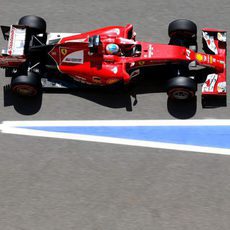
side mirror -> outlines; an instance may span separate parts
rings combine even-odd
[[[88,48],[89,46],[90,54],[92,54],[97,53],[98,49],[98,48],[100,45],[101,44],[100,35],[94,35],[96,36],[89,37],[89,43]]]

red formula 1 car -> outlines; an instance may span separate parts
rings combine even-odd
[[[204,54],[197,52],[197,27],[195,23],[189,20],[183,19],[176,20],[170,23],[168,28],[168,32],[170,39],[169,44],[159,44],[148,42],[136,41],[136,35],[131,24],[124,26],[111,26],[83,33],[46,33],[46,21],[38,16],[23,16],[19,21],[17,25],[5,26],[1,26],[4,37],[8,42],[8,47],[2,51],[0,58],[0,67],[6,68],[6,76],[12,77],[11,86],[12,91],[18,94],[32,96],[36,95],[42,87],[51,86],[57,87],[68,86],[69,79],[72,79],[71,84],[74,82],[79,82],[92,85],[98,85],[102,86],[111,85],[120,82],[127,84],[140,75],[141,69],[145,67],[163,65],[172,67],[176,71],[172,71],[165,87],[169,98],[180,100],[186,100],[194,97],[199,79],[195,76],[191,76],[191,67],[202,66],[206,67],[210,70],[202,87],[202,98],[207,99],[213,97],[226,97],[226,31],[217,29],[212,29],[206,28],[202,30]]]

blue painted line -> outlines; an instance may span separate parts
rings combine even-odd
[[[50,127],[46,126],[28,126],[26,127],[19,127],[21,128],[44,131],[53,132],[57,132],[73,134],[100,136],[129,139],[138,140],[158,142],[166,143],[179,144],[200,146],[207,147],[214,147],[221,148],[230,149],[230,126],[137,126],[133,127],[123,126],[118,126],[114,127],[110,126],[99,126],[93,127],[83,126],[85,127],[77,126],[54,126]]]

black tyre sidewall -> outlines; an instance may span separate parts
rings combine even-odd
[[[180,100],[185,100],[190,99],[195,96],[195,92],[197,91],[197,85],[194,79],[193,79],[186,77],[176,77],[169,79],[169,80],[167,84],[167,93],[169,97],[169,98],[173,99],[177,99],[178,101],[178,98],[175,98],[174,95],[177,92],[183,92],[189,95],[188,96],[188,97]]]
[[[23,75],[17,76],[12,78],[11,83],[11,88],[13,92],[22,96],[36,96],[40,90],[41,88],[41,81],[39,76],[35,74],[32,73],[28,75],[30,76]],[[31,94],[23,94],[19,92],[20,87],[21,89],[26,88],[27,88],[31,90]]]
[[[28,16],[23,16],[23,17],[19,19],[18,25],[22,25],[30,27],[32,30],[38,33],[46,33],[46,21],[42,18],[37,16],[31,15],[26,15]]]
[[[179,19],[170,23],[168,29],[168,34],[170,38],[171,38],[177,35],[177,33],[189,33],[186,35],[191,37],[196,37],[197,31],[197,27],[195,23],[189,20],[185,19]]]

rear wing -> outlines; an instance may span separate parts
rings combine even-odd
[[[8,41],[7,49],[4,49],[2,52],[3,55],[16,56],[22,56],[25,54],[26,36],[26,28],[23,26],[16,25],[12,25],[9,27],[3,26],[1,27],[3,34],[5,40],[9,40]]]
[[[0,57],[0,67],[17,67],[23,63],[24,62],[25,62],[28,57],[29,56],[33,56],[34,54],[35,51],[37,56],[38,54],[37,50],[42,52],[42,51],[50,48],[50,45],[48,48],[46,44],[46,38],[47,34],[46,33],[42,34],[38,34],[33,32],[29,27],[21,25],[12,25],[10,26],[1,26],[2,33],[4,38],[7,42],[6,48],[2,50]]]
[[[0,67],[17,67],[19,66],[26,61],[25,55],[26,37],[26,28],[23,26],[15,25],[11,25],[13,26],[1,26],[2,33],[5,40],[8,41],[5,49],[2,50],[0,57]]]
[[[222,65],[223,67],[221,71],[217,71],[213,73],[208,75],[202,87],[202,96],[205,97],[210,97],[214,96],[221,97],[225,97],[226,99],[227,89],[227,81],[226,66],[227,44],[227,32],[224,30],[205,28],[202,30],[203,42],[203,49],[205,53],[210,54],[209,57],[209,62],[214,64],[215,62],[219,62],[218,64]]]

